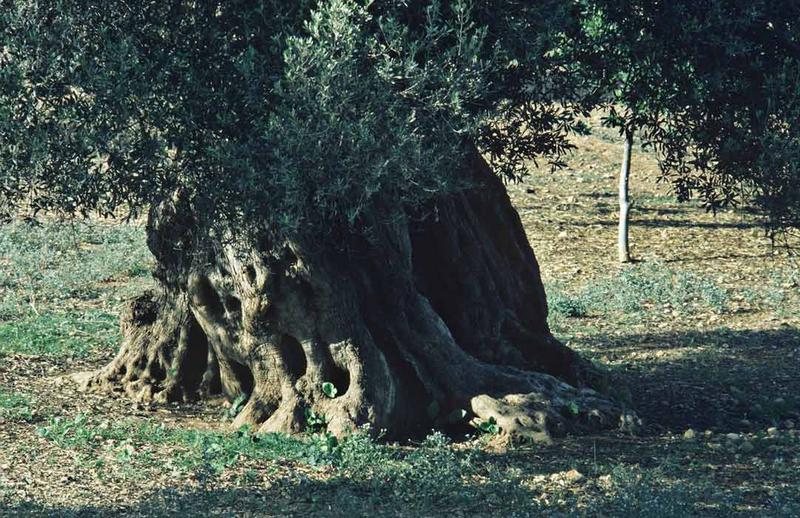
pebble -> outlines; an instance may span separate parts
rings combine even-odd
[[[683,435],[684,439],[688,440],[692,440],[696,438],[696,434],[694,430],[690,428],[685,431]]]
[[[793,420],[789,419],[784,422],[784,424],[785,428],[790,430],[795,428],[795,423]]]
[[[746,453],[752,452],[754,449],[754,445],[749,441],[744,441],[741,445],[740,447],[741,451],[745,452]]]
[[[578,471],[573,469],[564,474],[566,480],[571,483],[576,483],[582,481],[585,476]]]
[[[738,442],[741,438],[739,434],[735,433],[729,433],[725,436],[728,441],[733,442]]]
[[[778,436],[779,432],[778,428],[776,427],[771,427],[767,429],[767,434],[772,437],[774,437]]]
[[[610,475],[603,475],[599,477],[598,476],[597,482],[598,480],[598,485],[607,489],[612,487],[612,479]]]

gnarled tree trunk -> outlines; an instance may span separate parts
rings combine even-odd
[[[439,201],[427,218],[398,220],[374,227],[368,238],[354,238],[339,249],[318,253],[310,243],[286,242],[276,254],[274,243],[229,242],[221,238],[198,252],[190,205],[178,196],[151,209],[148,231],[150,247],[157,260],[161,292],[141,295],[123,317],[124,342],[116,359],[108,367],[84,377],[86,387],[117,388],[143,400],[167,401],[220,392],[232,400],[243,395],[248,399],[233,425],[254,424],[261,431],[302,432],[310,412],[327,420],[329,430],[341,435],[365,423],[399,437],[427,431],[459,408],[479,419],[494,417],[505,433],[537,440],[548,440],[551,434],[618,427],[625,412],[618,404],[589,388],[594,372],[590,365],[552,337],[548,329],[546,301],[538,266],[519,219],[502,184],[479,157],[474,157],[465,168],[480,187]],[[326,381],[338,390],[333,399],[322,390]]]

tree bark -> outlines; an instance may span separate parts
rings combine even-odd
[[[467,414],[467,418],[496,419],[504,434],[547,442],[552,435],[616,427],[636,421],[619,404],[589,387],[600,379],[591,365],[551,336],[547,323],[547,305],[536,259],[501,181],[476,154],[463,168],[478,187],[440,200],[424,218],[397,218],[389,223],[371,225],[366,237],[349,237],[342,246],[316,250],[314,244],[297,240],[281,244],[205,237],[213,246],[200,247],[190,204],[179,195],[152,208],[148,227],[149,245],[157,260],[161,293],[148,293],[135,300],[121,321],[125,339],[117,358],[108,367],[80,378],[85,387],[121,390],[138,399],[162,401],[190,398],[218,392],[232,400],[243,395],[247,401],[232,425],[254,424],[260,431],[298,432],[306,429],[309,413],[324,417],[331,432],[342,435],[365,423],[399,438],[418,435],[448,423],[447,416]],[[325,381],[337,387],[336,397],[329,397],[322,388]]]
[[[633,135],[632,131],[625,129],[625,136],[623,158],[619,179],[619,204],[620,208],[619,217],[618,240],[618,256],[619,262],[624,263],[630,262],[629,241],[629,213],[630,209],[629,190],[629,181]]]

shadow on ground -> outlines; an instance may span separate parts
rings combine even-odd
[[[768,330],[736,330],[722,328],[706,331],[692,331],[627,335],[620,336],[596,335],[578,340],[580,346],[591,350],[609,364],[612,370],[629,385],[633,405],[652,432],[659,433],[667,430],[681,433],[689,428],[745,431],[749,428],[769,426],[800,418],[800,378],[797,374],[800,361],[800,329],[793,326]]]
[[[688,220],[664,219],[659,220],[647,219],[639,219],[633,218],[630,224],[635,227],[660,228],[668,228],[672,227],[676,228],[707,229],[734,229],[741,230],[757,228],[762,228],[760,224],[756,222],[725,222],[721,221],[707,222],[700,222]],[[575,226],[579,227],[583,226],[588,227],[598,226],[609,227],[615,227],[619,225],[618,221],[606,220],[586,220],[572,223]],[[654,211],[660,212],[664,209],[654,209]]]
[[[458,515],[479,514],[493,515],[511,510],[521,516],[537,515],[542,510],[533,499],[541,493],[523,487],[517,482],[505,484],[500,481],[487,484],[461,484],[457,487],[450,487],[446,481],[438,488],[431,487],[426,495],[425,487],[415,486],[413,494],[403,488],[377,480],[364,482],[351,479],[335,478],[328,481],[301,478],[293,481],[280,480],[266,487],[263,483],[230,488],[200,487],[181,490],[170,488],[151,493],[133,506],[48,506],[33,502],[19,502],[4,507],[0,499],[0,516],[108,517],[113,516],[277,516],[417,516],[426,515],[436,509],[455,511]]]

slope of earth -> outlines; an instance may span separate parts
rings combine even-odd
[[[421,444],[385,444],[361,434],[339,443],[321,431],[296,438],[228,430],[234,410],[219,402],[144,408],[124,399],[79,393],[64,375],[104,365],[113,355],[117,334],[115,314],[121,302],[148,285],[149,260],[140,225],[47,223],[39,226],[16,222],[0,231],[0,515],[69,516],[145,515],[350,516],[468,516],[665,516],[800,515],[800,439],[800,381],[796,367],[800,358],[800,275],[792,258],[765,238],[752,214],[742,210],[710,214],[695,204],[676,204],[667,186],[656,182],[657,168],[651,155],[636,148],[632,172],[632,248],[638,262],[620,267],[616,262],[616,175],[623,145],[618,137],[593,121],[593,135],[577,138],[569,169],[554,173],[533,168],[526,184],[508,186],[544,272],[555,333],[609,372],[612,391],[635,407],[645,423],[640,434],[568,438],[546,447],[506,447],[488,433],[455,442],[435,432]]]

